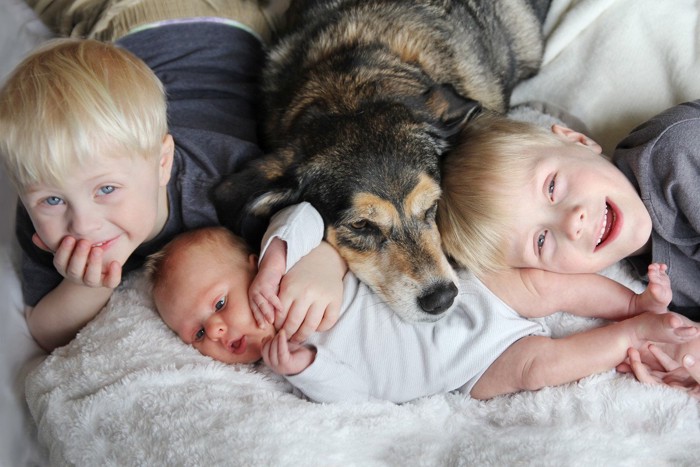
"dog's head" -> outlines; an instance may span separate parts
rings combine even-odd
[[[451,306],[457,294],[456,275],[443,252],[435,220],[436,206],[441,193],[439,160],[459,126],[479,108],[476,102],[463,99],[436,116],[425,112],[425,102],[420,107],[422,114],[413,109],[411,103],[381,102],[368,103],[354,113],[334,113],[311,108],[296,125],[295,137],[285,147],[245,170],[251,170],[223,183],[217,193],[219,200],[237,197],[229,191],[244,182],[253,193],[245,210],[264,217],[287,205],[307,200],[321,213],[326,225],[326,240],[335,246],[355,274],[384,298],[399,316],[409,321],[433,321],[439,319]],[[230,208],[230,203],[219,203],[221,213]]]

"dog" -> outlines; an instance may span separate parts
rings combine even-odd
[[[352,272],[383,298],[404,321],[433,322],[446,314],[458,293],[456,274],[442,250],[434,215],[440,194],[440,156],[448,150],[462,126],[483,109],[505,113],[512,89],[519,81],[538,72],[543,48],[541,28],[550,0],[304,0],[292,2],[288,15],[288,30],[270,52],[263,74],[263,88],[266,155],[221,181],[213,194],[221,222],[259,245],[260,229],[248,227],[251,217],[264,220],[280,208],[306,200],[319,211],[326,225],[325,239],[337,248]]]

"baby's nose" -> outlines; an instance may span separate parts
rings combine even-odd
[[[219,340],[223,336],[224,336],[227,330],[225,323],[222,320],[215,318],[215,315],[206,322],[205,331],[208,338],[215,341]]]

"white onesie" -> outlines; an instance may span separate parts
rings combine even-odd
[[[312,400],[325,402],[378,399],[400,403],[421,397],[459,389],[467,395],[484,372],[506,349],[520,338],[531,335],[550,335],[542,320],[528,319],[520,316],[491,292],[472,273],[459,271],[459,294],[451,310],[439,321],[431,323],[410,323],[399,318],[381,298],[349,271],[344,278],[344,291],[339,320],[329,331],[316,333],[307,340],[307,345],[315,347],[317,352],[314,362],[299,374],[286,377],[290,383]],[[288,269],[301,257],[317,245],[322,239],[324,227],[319,213],[308,203],[302,203],[279,212],[272,220],[263,243],[261,258],[272,238],[278,237],[287,242]]]

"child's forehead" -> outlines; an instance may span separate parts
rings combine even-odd
[[[37,163],[32,167],[27,167],[27,177],[28,181],[24,183],[22,191],[27,192],[49,189],[62,189],[79,184],[106,177],[130,170],[136,161],[144,158],[124,152],[109,149],[104,151],[96,150],[80,156],[74,154]]]

